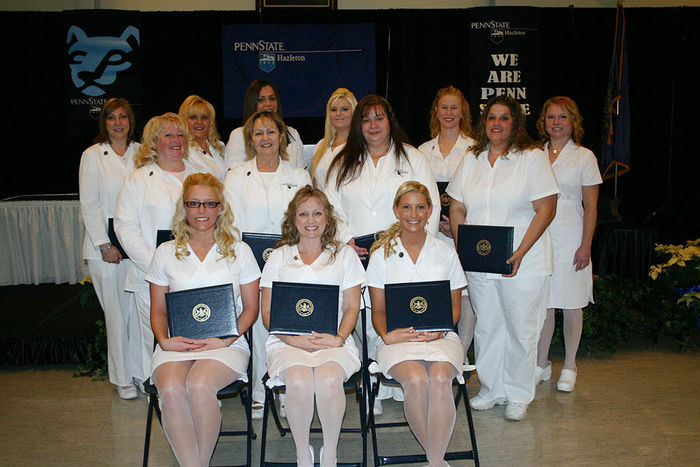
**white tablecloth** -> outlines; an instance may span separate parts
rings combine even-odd
[[[79,200],[39,200],[35,201],[0,201],[0,286],[13,285],[49,283],[76,283],[87,274],[87,268],[82,259],[82,241],[85,234],[85,229],[80,215]]]

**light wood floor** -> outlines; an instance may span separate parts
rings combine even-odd
[[[579,376],[575,392],[568,394],[555,391],[562,358],[559,354],[553,357],[553,379],[538,386],[536,399],[531,405],[527,419],[519,424],[503,420],[503,407],[474,413],[480,457],[484,466],[595,465],[700,465],[700,352],[680,353],[670,347],[664,350],[628,349],[607,357],[579,357]],[[73,368],[67,366],[0,368],[0,465],[139,465],[141,461],[146,411],[146,397],[133,401],[122,401],[108,382],[72,377]],[[150,460],[153,466],[177,465],[158,423],[154,427]],[[404,452],[418,447],[406,432],[383,435],[379,445],[390,452]],[[243,441],[221,440],[213,463],[239,462],[244,445]],[[282,439],[274,431],[270,435],[271,457],[295,459],[290,436]],[[223,401],[224,423],[228,426],[241,426],[243,411],[238,399]],[[354,456],[360,445],[356,437],[341,438],[341,460]],[[464,416],[460,410],[452,444],[468,446]],[[401,403],[386,401],[382,420],[402,417]],[[357,409],[353,398],[349,395],[347,424],[357,420]],[[478,391],[478,380],[474,377],[469,385],[471,396]],[[312,441],[317,453],[321,443],[320,435],[315,435]],[[255,466],[258,462],[259,438],[254,444]],[[256,432],[261,430],[261,422],[255,422]],[[471,465],[467,462],[455,462],[451,465]]]

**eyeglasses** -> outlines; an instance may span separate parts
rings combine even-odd
[[[198,208],[203,205],[204,207],[208,209],[212,209],[217,207],[222,203],[218,201],[198,201],[194,200],[192,201],[185,201],[184,203],[185,207],[190,208]]]

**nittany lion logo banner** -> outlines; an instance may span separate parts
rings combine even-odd
[[[136,108],[141,101],[141,36],[138,13],[117,11],[86,11],[84,12],[66,12],[64,22],[66,26],[65,43],[66,102],[68,131],[83,133],[78,128],[88,126],[92,132],[96,127],[94,121],[103,103],[111,97],[124,97]]]
[[[241,118],[243,113],[243,98],[248,84],[257,79],[266,79],[274,83],[282,98],[284,117],[314,117],[325,116],[325,105],[328,98],[335,89],[342,87],[350,89],[358,98],[376,92],[375,32],[372,24],[304,25],[251,24],[247,25],[226,25],[222,27],[222,54],[224,94],[224,116],[228,118]]]

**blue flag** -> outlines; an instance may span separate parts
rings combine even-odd
[[[609,81],[605,107],[602,148],[600,161],[603,180],[613,177],[617,166],[617,176],[630,171],[631,149],[631,131],[629,89],[629,77],[625,30],[625,18],[622,4],[618,1],[617,6],[615,36],[609,75]]]

